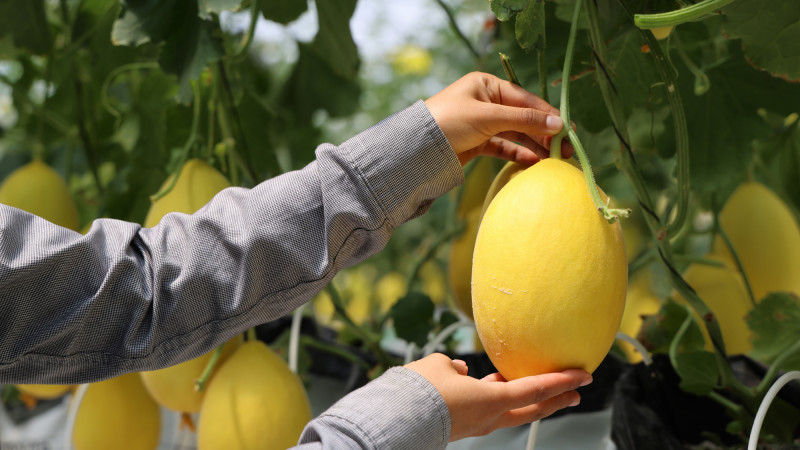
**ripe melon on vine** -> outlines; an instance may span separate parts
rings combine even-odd
[[[493,161],[489,158],[483,157],[476,162],[474,167],[466,178],[457,207],[455,220],[464,222],[465,229],[453,240],[449,251],[447,276],[456,303],[465,314],[472,319],[471,288],[472,258],[475,241],[478,231],[483,202],[494,177]]]
[[[139,373],[148,392],[159,404],[174,411],[181,412],[195,412],[199,411],[205,391],[196,391],[195,382],[200,377],[212,356],[213,351],[200,356],[169,367],[152,371],[144,371]],[[211,375],[209,381],[224,362],[243,342],[242,335],[238,335],[226,343]]]
[[[611,348],[623,314],[627,282],[627,265],[624,239],[619,222],[610,223],[599,214],[591,198],[582,172],[563,160],[545,159],[517,175],[502,188],[486,210],[476,240],[473,263],[472,301],[476,327],[487,354],[501,374],[508,380],[572,368],[594,371]]]
[[[700,298],[713,313],[719,324],[727,354],[746,354],[752,349],[751,332],[746,322],[746,317],[753,306],[740,273],[728,262],[716,255],[706,255],[706,258],[726,263],[723,267],[695,263],[690,265],[683,273],[683,278],[696,292]],[[700,326],[706,340],[706,350],[713,351],[713,346],[705,326]],[[684,304],[689,304],[681,295],[676,293],[674,297],[677,302]],[[702,324],[701,318],[695,314],[698,320]]]
[[[786,204],[772,191],[763,184],[756,182],[746,182],[739,186],[725,203],[719,215],[719,223],[728,236],[741,262],[757,303],[772,291],[789,291],[800,295],[800,227]],[[735,267],[733,257],[721,237],[717,237],[714,243],[713,252],[720,255]]]
[[[198,449],[203,450],[232,450],[257,449],[261,450],[284,449],[295,446],[305,425],[311,418],[311,410],[308,398],[300,379],[290,370],[287,364],[262,341],[247,341],[225,362],[209,385],[201,407],[198,428]]]
[[[41,217],[57,225],[74,230],[78,230],[78,211],[74,200],[63,178],[54,170],[39,159],[34,159],[33,161],[15,170],[5,179],[0,187],[0,203],[18,208]]]
[[[148,228],[157,225],[164,215],[171,212],[178,212],[191,214],[195,212],[207,203],[220,191],[230,186],[229,180],[212,166],[200,159],[190,159],[182,167],[177,179],[169,192],[161,198],[152,203],[143,225]],[[175,175],[171,175],[160,188],[163,189],[171,184]]]
[[[151,450],[157,447],[160,436],[160,410],[156,402],[150,397],[136,373],[130,373],[107,380],[90,384],[78,409],[73,432],[73,442],[76,450],[104,450],[123,447],[127,450]]]

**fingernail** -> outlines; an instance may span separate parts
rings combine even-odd
[[[563,126],[563,122],[561,118],[557,116],[551,115],[547,115],[545,124],[547,128],[551,130],[556,130],[556,131],[560,130]]]
[[[594,380],[592,379],[594,378],[590,377],[586,379],[580,384],[580,388],[581,387],[585,386],[589,384]]]

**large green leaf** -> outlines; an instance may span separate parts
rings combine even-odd
[[[150,42],[155,44],[164,43],[159,58],[159,62],[164,71],[177,76],[180,84],[179,96],[184,103],[189,100],[191,95],[190,82],[198,77],[208,65],[220,59],[224,54],[222,43],[216,33],[213,22],[201,19],[198,15],[197,3],[193,1],[165,0],[142,0],[136,2],[125,0],[119,18],[115,21],[112,32],[112,41],[117,45],[131,45],[136,46]]]
[[[514,15],[525,9],[528,5],[530,0],[493,0],[491,3],[491,9],[500,21],[507,21]]]
[[[0,0],[0,37],[10,33],[16,46],[26,49],[35,54],[45,54],[50,51],[52,44],[52,35],[47,20],[45,11],[44,0]]]
[[[520,46],[524,49],[544,50],[545,38],[545,4],[544,0],[530,0],[525,9],[518,13],[515,24],[515,28],[517,40]]]
[[[800,298],[791,293],[782,292],[770,294],[760,302],[750,313],[747,318],[747,325],[753,333],[753,348],[751,355],[755,358],[767,362],[771,362],[779,355],[800,341]],[[785,370],[800,370],[800,351],[797,351],[784,362],[781,368]]]
[[[393,319],[395,331],[399,337],[422,347],[428,342],[430,333],[434,327],[433,316],[435,306],[428,296],[417,292],[412,292],[404,297],[399,299],[392,307],[389,312],[389,316]]]
[[[355,80],[357,76],[359,67],[359,60],[358,51],[351,34],[349,23],[356,7],[356,0],[316,0],[319,30],[310,46],[320,59],[326,61],[335,74],[350,80]]]
[[[283,88],[282,101],[284,108],[293,113],[299,122],[308,122],[315,111],[319,109],[324,109],[332,116],[340,116],[352,113],[358,106],[361,89],[358,83],[337,73],[332,66],[307,44],[300,43],[298,60],[289,79]]]
[[[295,20],[307,10],[308,5],[307,0],[261,0],[260,5],[261,12],[264,18],[283,24],[287,24]]]
[[[776,76],[795,81],[800,81],[800,2],[792,0],[786,1],[762,0],[738,0],[724,9],[726,19],[725,30],[729,37],[741,39],[743,48],[748,59],[755,67],[765,70]]]

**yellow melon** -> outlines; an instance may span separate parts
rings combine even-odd
[[[160,435],[160,410],[156,402],[150,397],[136,372],[90,384],[78,409],[73,434],[73,442],[77,450],[104,450],[123,447],[127,450],[152,450],[157,447]]]
[[[18,208],[41,217],[55,224],[74,230],[78,230],[78,214],[75,202],[63,178],[55,171],[40,160],[36,159],[31,162],[15,170],[5,179],[0,187],[0,203]]]
[[[598,212],[591,199],[582,172],[563,160],[545,159],[513,178],[497,195],[486,210],[476,241],[473,263],[472,301],[476,327],[487,354],[503,376],[508,379],[574,368],[594,371],[612,346],[624,309],[627,280],[627,265],[624,241],[620,222],[609,223]]]
[[[162,406],[178,412],[195,412],[199,411],[205,391],[195,391],[195,382],[202,374],[212,356],[213,351],[201,356],[169,367],[157,370],[140,372],[143,383],[150,395]],[[238,335],[226,343],[209,381],[229,356],[243,343],[242,335]]]
[[[447,277],[456,303],[465,314],[472,319],[472,310],[470,289],[472,268],[472,256],[475,242],[480,222],[480,217],[484,199],[494,177],[493,161],[487,157],[483,157],[475,162],[475,166],[468,175],[462,190],[456,212],[455,220],[463,222],[465,227],[462,233],[453,240],[449,252]]]
[[[746,322],[746,316],[752,308],[752,304],[750,300],[743,280],[739,272],[729,263],[724,268],[705,264],[694,263],[684,271],[683,278],[696,292],[701,299],[712,312],[719,323],[727,354],[744,354],[752,350],[751,333]],[[710,338],[700,317],[698,316],[701,325],[701,329],[706,339],[706,348],[709,352],[714,350]],[[675,293],[674,298],[678,303],[687,304],[686,300],[679,294]],[[724,262],[724,260],[714,255],[705,255],[709,259]]]
[[[190,159],[184,164],[172,189],[165,196],[152,203],[144,222],[144,227],[152,227],[158,224],[162,217],[169,212],[178,212],[190,214],[195,212],[211,200],[219,191],[230,186],[228,180],[212,166],[199,159]],[[162,186],[162,190],[171,183],[174,176],[173,174]]]
[[[284,449],[295,446],[303,429],[311,417],[311,410],[307,395],[299,378],[291,372],[287,364],[265,344],[259,341],[248,341],[235,352],[221,368],[210,384],[202,405],[198,427],[198,449],[203,450],[256,450]]]
[[[800,295],[800,227],[786,204],[773,192],[762,184],[755,182],[746,182],[739,186],[727,201],[719,215],[720,225],[728,236],[741,261],[757,302],[773,291],[790,291]],[[721,237],[717,237],[714,243],[713,252],[722,256],[732,264],[733,258]]]
[[[20,392],[31,396],[37,399],[52,399],[60,397],[64,395],[71,390],[75,386],[69,385],[45,384],[17,384],[16,387]]]

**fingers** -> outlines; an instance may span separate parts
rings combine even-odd
[[[563,122],[557,114],[549,113],[538,109],[519,107],[510,107],[506,105],[491,103],[480,103],[480,110],[474,112],[481,117],[486,135],[492,136],[502,132],[511,131],[521,132],[530,136],[551,136],[558,133],[563,127]]]
[[[555,115],[559,115],[559,110],[548,103],[541,98],[535,95],[519,86],[490,74],[478,74],[484,84],[488,96],[488,100],[494,103],[523,108],[530,108],[540,110]]]
[[[591,375],[582,370],[566,370],[566,371],[522,378],[510,381],[502,385],[504,392],[500,393],[506,400],[506,409],[511,410],[542,402],[568,391],[574,390],[591,382]]]
[[[531,405],[506,412],[499,420],[497,424],[498,428],[514,427],[545,418],[564,408],[576,406],[580,403],[580,396],[576,391],[571,390],[533,405]]]
[[[455,359],[451,361],[452,366],[456,371],[458,374],[463,375],[467,375],[468,373],[468,367],[466,363],[462,360]]]

